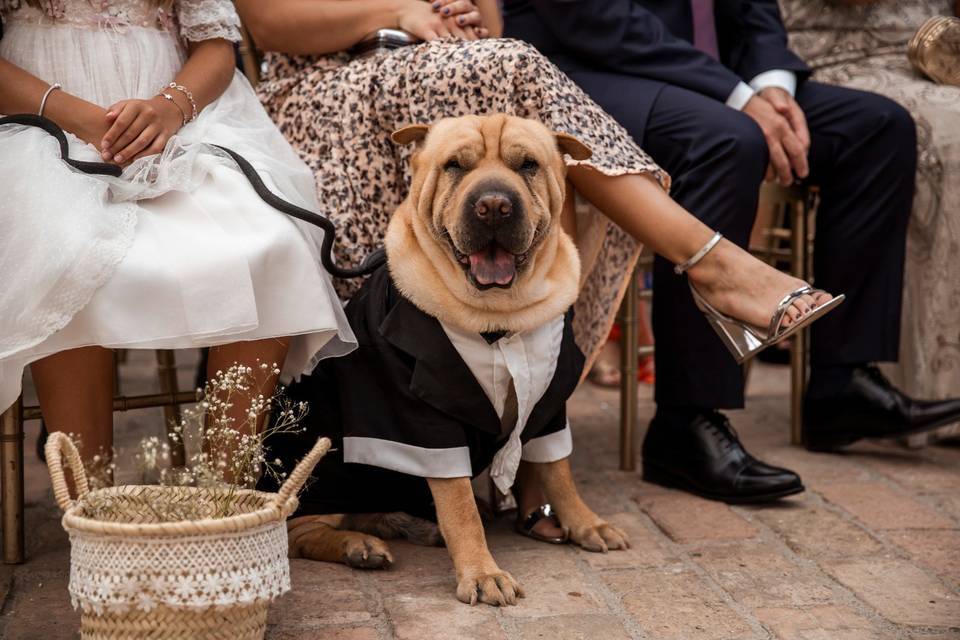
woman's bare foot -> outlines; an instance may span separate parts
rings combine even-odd
[[[517,476],[514,491],[514,495],[518,506],[517,513],[518,521],[522,523],[535,511],[547,503],[546,497],[535,476],[531,471],[527,463],[521,463]],[[565,534],[556,517],[545,517],[537,521],[531,532],[545,538],[563,538]]]
[[[779,271],[759,260],[725,238],[695,265],[687,271],[687,275],[703,297],[720,312],[765,331],[779,303],[786,295],[807,284],[801,280]],[[794,301],[780,326],[785,328],[812,309],[831,300],[833,296],[822,291],[813,295],[804,295]]]
[[[592,366],[588,377],[590,381],[599,386],[604,387],[615,387],[619,386],[621,380],[620,363],[620,348],[619,343],[613,340],[608,340],[601,348]]]

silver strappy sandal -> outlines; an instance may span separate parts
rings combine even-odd
[[[696,304],[738,363],[742,363],[758,354],[759,352],[796,333],[838,306],[844,299],[845,295],[838,295],[827,302],[812,308],[785,328],[780,328],[788,310],[794,301],[804,295],[813,295],[826,292],[807,285],[799,288],[783,297],[777,306],[766,331],[723,314],[706,301],[692,283],[687,280]],[[716,246],[723,237],[718,231],[697,253],[685,262],[674,267],[675,274],[681,275],[694,266]]]

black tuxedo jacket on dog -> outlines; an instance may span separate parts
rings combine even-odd
[[[336,448],[317,465],[312,482],[302,497],[300,514],[405,511],[419,515],[429,515],[431,500],[425,477],[474,477],[488,466],[509,435],[491,402],[436,318],[419,310],[395,289],[386,266],[371,276],[345,309],[358,341],[358,348],[348,355],[323,361],[314,372],[288,388],[288,397],[311,404],[304,435],[273,437],[268,443],[271,457],[279,455],[288,469],[320,435],[330,437]],[[563,435],[568,438],[565,403],[577,386],[585,359],[573,340],[570,311],[565,316],[557,366],[548,387],[533,408],[521,434],[521,443]],[[490,342],[498,337],[484,336]]]

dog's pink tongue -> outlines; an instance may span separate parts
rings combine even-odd
[[[486,249],[474,253],[469,256],[471,272],[478,284],[485,285],[495,284],[504,285],[510,284],[516,274],[515,256],[494,243]]]

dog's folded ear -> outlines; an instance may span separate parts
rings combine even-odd
[[[569,155],[576,160],[584,160],[589,159],[592,155],[592,151],[583,143],[573,136],[560,132],[554,132],[554,136],[560,151]]]
[[[430,126],[425,124],[413,124],[394,131],[391,136],[392,140],[396,143],[400,144],[419,143],[423,141],[429,131]]]

